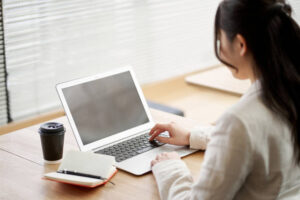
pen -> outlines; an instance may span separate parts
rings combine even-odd
[[[62,170],[58,170],[57,173],[61,173],[66,174],[79,176],[98,179],[104,180],[108,180],[107,179],[100,176],[93,175],[84,173],[77,172],[75,171],[71,171],[64,169]],[[114,186],[115,184],[113,182],[109,181],[107,181],[113,184]]]

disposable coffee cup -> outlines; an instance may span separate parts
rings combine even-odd
[[[44,162],[47,164],[55,164],[59,163],[62,159],[63,155],[63,150],[64,140],[65,128],[63,124],[55,122],[47,122],[49,123],[45,123],[40,126],[39,131],[41,142],[42,149],[43,153]]]

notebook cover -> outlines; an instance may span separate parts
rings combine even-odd
[[[57,182],[62,183],[73,185],[78,186],[89,188],[93,188],[97,187],[101,185],[105,185],[118,171],[117,168],[114,173],[106,180],[103,182],[93,186],[86,185],[82,184],[78,184],[65,181],[51,179],[46,177],[43,177],[43,179]]]

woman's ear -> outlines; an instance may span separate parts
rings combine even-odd
[[[247,50],[247,44],[245,39],[241,34],[237,34],[236,38],[239,52],[240,56],[244,56],[246,54]]]

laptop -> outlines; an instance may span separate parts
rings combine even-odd
[[[127,67],[63,83],[57,84],[56,88],[76,140],[80,150],[85,152],[88,151],[115,156],[116,160],[116,167],[120,169],[136,175],[142,175],[152,170],[150,164],[157,154],[164,152],[177,151],[181,157],[192,153],[196,151],[184,146],[178,146],[161,143],[155,140],[149,143],[149,133],[151,129],[155,124],[150,113],[147,103],[131,67]],[[165,137],[169,136],[168,131],[160,134]]]

